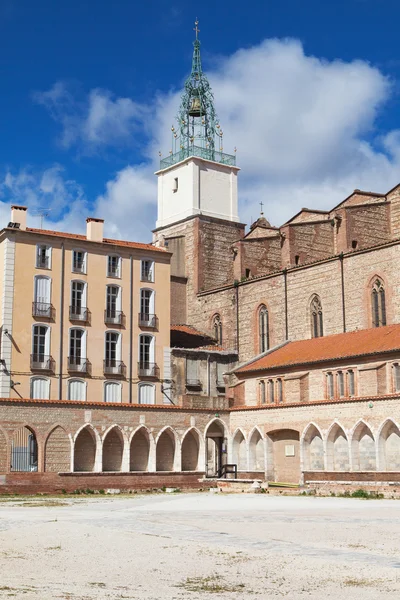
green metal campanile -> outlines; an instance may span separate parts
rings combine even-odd
[[[236,165],[236,156],[223,153],[223,133],[215,111],[213,94],[208,79],[202,70],[201,61],[198,22],[196,19],[195,26],[196,38],[193,43],[194,47],[191,72],[185,83],[179,111],[177,117],[177,127],[172,126],[172,146],[169,156],[160,160],[160,169],[164,169],[189,157],[194,156],[229,165]]]

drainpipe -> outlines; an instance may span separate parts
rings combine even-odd
[[[208,354],[207,359],[207,396],[210,397],[211,389],[211,377],[210,358],[210,354]]]
[[[239,337],[240,339],[239,330],[239,286],[237,285],[235,289],[236,291],[236,341],[237,353],[239,356]]]
[[[288,295],[287,276],[287,268],[283,269],[284,281],[284,292],[285,312],[285,338],[287,341],[289,337],[288,334]]]
[[[342,251],[339,256],[340,260],[341,272],[341,282],[342,304],[343,326],[343,332],[346,332],[346,325],[345,304],[345,299],[344,278],[344,256]]]
[[[130,331],[129,336],[129,403],[132,403],[132,388],[133,384],[132,380],[133,376],[133,354],[132,356],[133,348],[133,258],[130,254],[130,312],[129,317],[130,321],[129,330]]]
[[[58,392],[59,400],[62,400],[63,374],[63,340],[64,318],[64,298],[65,276],[65,251],[64,242],[61,245],[61,270],[60,293],[60,328],[59,363],[59,388]]]

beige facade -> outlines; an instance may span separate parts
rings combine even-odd
[[[0,240],[2,297],[2,358],[1,391],[2,397],[43,397],[53,399],[104,400],[128,403],[147,402],[164,403],[160,380],[170,377],[169,329],[170,325],[170,254],[153,246],[103,239],[102,220],[87,219],[87,237],[26,228],[24,220],[18,217],[26,211],[13,209],[13,221],[2,231]],[[146,388],[140,399],[140,390],[143,385],[152,386]]]

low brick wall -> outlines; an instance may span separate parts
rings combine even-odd
[[[122,491],[139,490],[155,490],[164,487],[173,487],[181,489],[195,489],[215,487],[215,481],[204,481],[204,472],[195,472],[177,473],[173,472],[153,473],[44,473],[19,472],[21,473],[12,473],[0,474],[0,494],[16,494],[58,493],[89,489],[95,490],[118,489]]]
[[[304,483],[313,482],[371,482],[395,482],[400,484],[400,472],[378,472],[374,471],[368,472],[327,472],[318,471],[314,472],[304,472]]]

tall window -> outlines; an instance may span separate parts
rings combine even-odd
[[[115,255],[110,255],[109,257],[108,255],[107,271],[107,275],[110,277],[121,277],[121,259],[119,256]]]
[[[79,281],[71,281],[71,297],[70,318],[78,320],[85,320],[87,315],[86,302],[86,283]]]
[[[118,360],[120,360],[120,334],[116,332],[112,332],[108,331],[105,337],[105,357],[106,365],[110,367],[115,367]]]
[[[198,371],[199,361],[193,358],[187,357],[186,362],[186,387],[196,387],[200,386],[199,374]]]
[[[154,291],[147,289],[141,289],[140,294],[140,325],[145,326],[151,327],[155,326],[155,322]]]
[[[72,271],[78,273],[86,273],[86,252],[79,250],[73,250],[72,255]]]
[[[30,394],[30,399],[40,399],[45,400],[50,398],[50,382],[48,379],[40,377],[35,377],[31,379]]]
[[[394,391],[399,392],[400,392],[400,365],[397,363],[396,362],[393,366],[394,389]]]
[[[283,383],[281,378],[278,378],[277,381],[277,400],[279,404],[283,402]]]
[[[318,295],[314,295],[311,301],[310,307],[311,317],[311,329],[312,337],[323,337],[323,317],[322,306],[321,301]]]
[[[143,281],[154,282],[154,261],[148,260],[142,260],[141,263],[141,281]]]
[[[218,315],[218,314],[214,316],[213,321],[213,330],[214,338],[216,339],[217,343],[221,345],[223,340],[222,331],[222,323],[220,315]]]
[[[150,369],[152,364],[154,361],[154,353],[153,348],[154,340],[153,336],[147,335],[140,335],[139,352],[139,359],[140,365],[142,369]]]
[[[35,325],[33,328],[33,344],[32,346],[33,362],[38,363],[43,363],[49,358],[50,350],[50,331],[49,327],[41,325]]]
[[[372,289],[372,319],[374,327],[385,326],[386,324],[386,309],[385,292],[382,280],[376,279]]]
[[[47,245],[43,244],[38,244],[36,252],[36,267],[39,268],[51,269],[51,247]]]
[[[354,396],[355,394],[355,375],[354,371],[351,368],[347,373],[348,396]]]
[[[86,401],[86,383],[83,381],[74,379],[68,380],[68,400]]]
[[[338,388],[339,397],[344,397],[345,395],[345,390],[344,373],[341,371],[337,372]]]
[[[121,384],[117,382],[110,382],[105,382],[104,387],[104,398],[105,402],[114,403],[121,403]]]
[[[120,287],[118,286],[108,285],[106,295],[106,316],[111,319],[116,319],[118,313],[121,309]]]
[[[223,363],[217,363],[217,382],[216,382],[218,389],[219,387],[222,392],[222,389],[225,390],[225,385],[224,374],[227,370],[227,365]]]
[[[327,380],[327,395],[329,399],[333,399],[334,397],[334,380],[333,373],[329,372],[326,376]]]
[[[148,384],[139,384],[138,391],[138,404],[155,404],[155,389],[154,385]]]
[[[259,352],[262,353],[269,349],[269,330],[268,311],[265,305],[262,305],[259,310]]]
[[[266,402],[266,393],[265,382],[266,381],[262,380],[260,382],[260,400],[261,404],[265,404]]]
[[[268,395],[269,403],[271,403],[271,404],[275,402],[275,398],[274,381],[272,380],[268,380]]]
[[[85,346],[84,348],[85,332],[81,329],[74,328],[70,330],[70,340],[69,357],[69,361],[70,365],[77,366],[81,366],[85,358]]]
[[[34,297],[33,316],[40,317],[49,318],[52,316],[51,309],[51,280],[49,277],[41,276],[35,276],[34,285]]]

